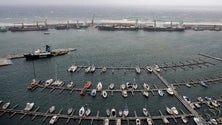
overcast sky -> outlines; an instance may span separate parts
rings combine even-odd
[[[126,5],[135,6],[142,5],[146,6],[153,5],[177,5],[184,6],[182,5],[191,6],[222,6],[222,0],[0,0],[1,5],[123,5],[128,6]]]

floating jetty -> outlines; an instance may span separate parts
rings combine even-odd
[[[7,59],[3,59],[5,58],[1,59],[0,60],[0,66],[4,66],[13,64],[11,60]]]

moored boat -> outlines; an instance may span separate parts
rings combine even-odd
[[[164,124],[169,124],[169,121],[164,115],[163,120]]]
[[[79,111],[79,115],[80,117],[84,116],[85,112],[85,110],[84,106],[82,106]]]
[[[136,125],[141,125],[141,120],[137,118],[136,121]]]
[[[136,90],[137,88],[138,87],[136,83],[133,84],[133,89]]]
[[[186,124],[188,121],[188,120],[185,116],[181,116],[181,118],[182,122]]]
[[[152,73],[153,72],[151,67],[147,66],[146,65],[146,70],[150,73]]]
[[[88,107],[85,112],[85,115],[88,116],[91,114],[91,111]]]
[[[80,92],[81,97],[82,96],[85,96],[87,92],[87,90],[86,89],[82,89]]]
[[[59,116],[55,115],[50,119],[49,124],[52,125],[57,121],[58,117]]]
[[[26,88],[31,89],[37,87],[39,82],[34,79],[33,78],[33,82]]]
[[[144,116],[148,116],[148,112],[146,108],[141,109],[143,110],[143,114]]]
[[[73,88],[74,86],[74,84],[71,80],[70,83],[67,84],[67,88]]]
[[[144,83],[143,86],[144,89],[148,91],[150,88],[150,86],[146,83]]]
[[[131,89],[133,87],[132,83],[126,82],[126,87],[127,89]]]
[[[191,85],[187,83],[188,84],[184,84],[189,88],[191,88]]]
[[[102,67],[102,71],[100,72],[105,73],[107,69],[104,65],[104,67]]]
[[[33,108],[34,104],[33,102],[31,103],[27,103],[25,108],[24,109],[25,111],[29,111]]]
[[[70,67],[69,67],[68,71],[71,72],[75,72],[76,71],[78,67],[73,65]]]
[[[85,73],[89,73],[91,68],[90,66],[85,69]]]
[[[142,92],[145,97],[148,97],[149,96],[149,92],[144,90],[142,91],[144,92]]]
[[[121,125],[121,119],[119,117],[116,121],[116,125]]]
[[[62,81],[58,80],[57,80],[50,85],[55,86],[60,86],[64,83]]]
[[[109,89],[112,90],[113,90],[115,85],[113,84],[115,83],[111,83],[109,86]]]
[[[158,89],[158,94],[161,96],[165,95],[164,94],[162,90],[160,89]]]
[[[155,65],[154,68],[157,72],[160,72],[160,69],[158,65]]]
[[[127,90],[122,90],[122,96],[126,98],[128,95]]]
[[[113,107],[111,110],[111,117],[116,117],[116,111]]]
[[[127,117],[129,113],[129,110],[127,106],[126,105],[123,111],[124,118],[125,117]]]
[[[104,121],[104,125],[109,125],[109,119],[107,117]]]
[[[196,124],[199,125],[204,125],[200,120],[199,118],[195,117],[193,119]]]
[[[102,90],[101,94],[103,98],[107,98],[108,95],[106,91],[104,90]]]
[[[49,109],[49,113],[53,113],[55,110],[55,106],[51,106]]]
[[[123,114],[123,113],[122,109],[121,111],[120,109],[118,113],[121,118]]]
[[[84,89],[89,89],[91,87],[92,83],[91,81],[86,81],[88,82],[84,85]]]
[[[94,73],[96,69],[94,65],[92,67],[91,65],[90,72],[93,73]]]
[[[141,70],[139,66],[138,65],[135,69],[136,73],[139,74],[140,74]]]
[[[53,80],[54,79],[50,79],[45,81],[45,86],[50,86],[52,84]]]
[[[169,95],[174,95],[172,88],[167,88],[166,90]]]
[[[10,103],[11,102],[9,102],[5,103],[2,107],[2,109],[7,109],[9,107]]]
[[[168,114],[172,115],[173,113],[173,111],[168,107],[166,107],[166,110]]]
[[[123,90],[126,89],[126,85],[125,84],[121,84],[120,88]]]
[[[69,108],[67,111],[68,116],[69,115],[73,112],[73,108]]]
[[[179,113],[177,109],[175,108],[177,107],[172,107],[171,109],[173,113],[173,114],[178,115]]]
[[[108,107],[106,110],[106,115],[109,116],[110,116],[110,111]]]
[[[96,95],[96,89],[92,89],[91,94],[92,97],[95,97]]]
[[[198,101],[203,102],[204,101],[202,97],[198,97],[197,99]]]
[[[200,81],[200,84],[204,87],[208,87],[208,86],[204,81]]]
[[[152,125],[153,123],[152,124],[152,119],[148,117],[147,120],[148,125]]]
[[[100,91],[102,90],[102,83],[100,81],[97,85],[97,90]]]
[[[190,104],[191,102],[191,101],[187,96],[183,96],[183,97],[186,102]]]

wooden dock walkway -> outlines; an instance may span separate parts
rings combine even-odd
[[[222,59],[217,57],[211,56],[207,54],[201,53],[197,54],[200,55],[204,57],[210,58],[215,60],[220,61],[222,62]]]
[[[197,111],[196,111],[192,108],[191,107],[183,98],[176,90],[172,88],[172,86],[167,82],[169,81],[166,81],[154,68],[153,70],[154,74],[165,84],[167,88],[171,88],[174,94],[174,95],[185,107],[194,117],[196,117],[200,119],[201,123],[205,124],[206,122],[203,117],[199,115]]]

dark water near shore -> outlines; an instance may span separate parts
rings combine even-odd
[[[127,71],[125,75],[122,70],[115,70],[114,74],[109,70],[101,75],[99,70],[92,74],[85,74],[83,70],[72,74],[65,70],[74,63],[78,65],[92,65],[99,66],[103,65],[108,66],[134,66],[139,65],[144,66],[149,65],[169,63],[202,58],[215,64],[217,66],[203,67],[199,67],[195,66],[193,70],[189,68],[185,70],[179,69],[175,71],[173,70],[162,71],[160,74],[172,84],[175,80],[179,82],[183,80],[187,81],[191,79],[194,80],[212,77],[216,77],[221,76],[221,71],[222,63],[196,55],[201,52],[218,57],[222,57],[222,39],[221,32],[204,31],[200,32],[192,31],[186,31],[181,33],[159,32],[143,32],[145,31],[131,32],[120,31],[114,32],[102,32],[92,28],[84,30],[70,30],[64,31],[50,30],[51,35],[43,35],[43,32],[32,32],[14,33],[8,32],[0,35],[0,56],[11,54],[28,52],[40,48],[47,44],[52,46],[52,48],[68,48],[70,47],[77,48],[77,51],[69,53],[68,55],[46,59],[38,60],[34,61],[36,73],[36,79],[40,79],[44,80],[57,77],[58,79],[66,81],[73,80],[77,87],[82,87],[88,79],[93,82],[93,89],[100,80],[106,89],[111,82],[115,83],[117,89],[121,84],[127,82],[133,82],[134,78],[139,87],[142,88],[142,84],[145,82],[152,86],[155,84],[160,89],[166,87],[152,74],[147,74],[144,70],[139,76],[133,71]],[[10,101],[12,105],[19,104],[19,109],[24,109],[26,102],[35,102],[35,107],[39,106],[41,107],[39,111],[44,112],[52,105],[56,105],[56,113],[63,107],[63,114],[66,114],[66,110],[70,107],[77,109],[77,113],[79,108],[83,105],[88,104],[92,111],[92,115],[96,115],[97,110],[100,110],[100,115],[105,115],[105,110],[108,106],[110,108],[123,109],[127,104],[130,110],[130,116],[134,116],[134,109],[138,116],[142,116],[142,108],[146,105],[151,115],[159,115],[158,109],[165,113],[165,107],[175,106],[179,109],[183,109],[187,114],[188,112],[176,98],[166,95],[160,98],[155,92],[155,96],[150,95],[148,99],[144,98],[140,93],[136,93],[133,97],[130,93],[128,98],[123,98],[120,94],[108,95],[107,100],[98,95],[95,99],[90,96],[81,97],[76,91],[71,94],[66,91],[60,94],[57,90],[51,93],[48,89],[40,93],[40,89],[31,92],[26,89],[27,84],[31,82],[34,77],[33,72],[33,62],[22,59],[15,59],[12,65],[0,68],[0,98],[5,102]],[[210,85],[207,89],[200,86],[189,88],[184,86],[177,89],[180,94],[189,96],[193,102],[199,96],[220,97],[222,86],[219,83]],[[31,122],[31,117],[27,116],[22,120],[19,120],[21,115],[17,115],[9,120],[9,114],[0,117],[0,124],[10,125],[33,124],[33,125],[48,124],[49,118],[43,123],[40,117]],[[60,119],[56,125],[65,124],[66,120]],[[155,120],[155,125],[163,124],[161,120]],[[203,115],[204,107],[197,111]],[[90,121],[83,121],[82,125],[90,124]],[[69,124],[76,124],[79,122],[71,120]],[[194,125],[193,120],[189,119],[189,125]],[[176,124],[171,118],[170,124]],[[100,121],[93,124],[103,124]],[[180,125],[182,120],[177,119]],[[218,117],[211,114],[214,118]],[[144,120],[142,123],[145,124]]]

